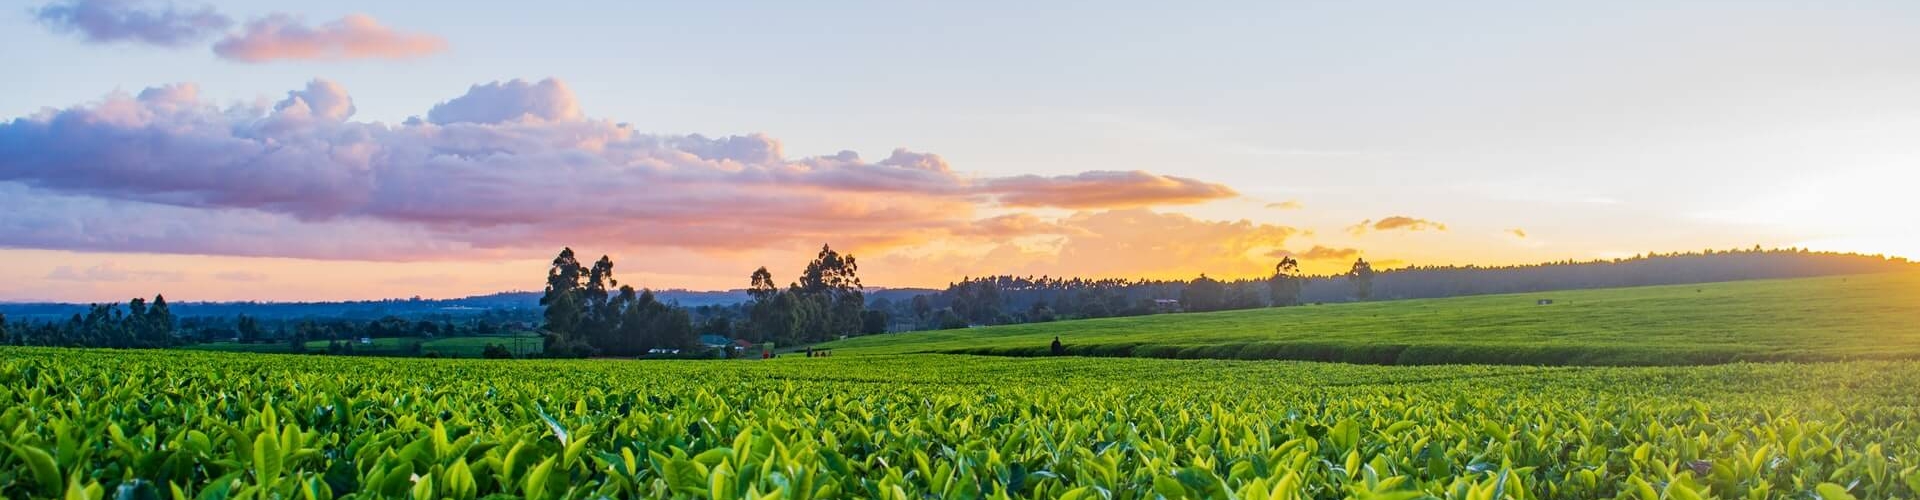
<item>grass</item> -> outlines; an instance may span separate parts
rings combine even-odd
[[[1739,361],[1815,361],[1865,359],[1920,359],[1920,273],[1893,273],[1784,280],[1769,280],[1360,303],[1071,321],[860,337],[821,345],[843,355],[918,353],[954,353],[1023,356],[1047,356],[1051,339],[1058,335],[1072,355],[1174,358],[1283,359],[1378,364],[1635,365],[1717,364]],[[1552,305],[1536,305],[1537,299],[1553,299]]]
[[[355,355],[402,356],[412,356],[412,345],[419,342],[422,353],[431,353],[443,357],[478,358],[487,344],[499,344],[515,351],[517,355],[538,354],[542,348],[542,340],[539,335],[531,333],[518,334],[519,343],[517,348],[514,335],[482,336],[439,338],[423,341],[417,338],[376,338],[369,344],[353,343]],[[253,344],[229,342],[214,342],[188,346],[189,349],[212,351],[266,353],[291,353],[288,343],[280,342]],[[306,342],[308,352],[326,352],[328,340]]]

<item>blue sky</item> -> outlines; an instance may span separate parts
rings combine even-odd
[[[416,58],[242,63],[216,58],[204,43],[177,48],[86,42],[35,21],[29,1],[0,16],[0,64],[29,73],[0,92],[0,121],[98,101],[108,93],[190,81],[211,102],[276,101],[318,77],[335,82],[351,94],[355,121],[398,124],[479,84],[516,78],[564,80],[585,115],[656,134],[766,134],[795,159],[852,150],[873,161],[897,147],[937,154],[964,176],[979,178],[1138,170],[1230,186],[1239,197],[1144,208],[1206,221],[1248,221],[1298,229],[1278,248],[1339,247],[1402,264],[1511,263],[1707,248],[1798,245],[1917,256],[1920,246],[1912,193],[1920,142],[1920,5],[1909,2],[1461,2],[1051,2],[675,2],[210,2],[238,22],[278,12],[317,23],[361,12],[396,30],[443,37],[448,50]],[[13,244],[22,253],[0,272],[21,281],[44,278],[54,266],[182,266],[137,248],[36,248]],[[879,272],[904,284],[938,284],[946,271],[1000,272],[979,257],[991,244],[923,242],[867,250],[939,272]],[[1444,222],[1447,231],[1357,234],[1345,228],[1392,215]],[[663,284],[709,288],[725,280],[642,268]],[[78,295],[119,293],[122,285],[54,283]],[[1042,207],[1026,211],[1044,219],[1066,218],[1089,207]],[[453,270],[512,259],[491,255],[443,262]],[[218,268],[246,256],[202,255],[192,266]],[[982,218],[1016,211],[988,202],[969,214]],[[1072,266],[1044,260],[1012,267],[1008,272]],[[475,282],[429,293],[453,294],[499,284]],[[1291,199],[1305,208],[1281,211],[1266,206]],[[747,264],[729,257],[712,263],[715,270]],[[1033,237],[1020,247],[1043,250],[1053,244]],[[31,293],[0,289],[0,299]]]

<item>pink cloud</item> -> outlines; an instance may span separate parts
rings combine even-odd
[[[0,247],[398,261],[519,254],[562,244],[619,248],[677,248],[719,252],[831,242],[867,250],[972,234],[1061,233],[1060,224],[1018,219],[978,222],[974,212],[994,205],[1090,207],[1187,203],[1232,192],[1224,186],[1142,172],[1096,172],[1058,177],[975,178],[957,173],[940,155],[897,149],[875,162],[851,152],[790,159],[777,139],[758,134],[720,137],[648,134],[622,123],[587,117],[563,81],[485,83],[433,107],[428,119],[395,124],[355,121],[353,98],[337,83],[318,79],[274,102],[220,106],[203,99],[194,84],[170,85],[0,122],[0,210]]]
[[[169,271],[126,269],[112,263],[106,263],[84,268],[63,265],[55,267],[44,279],[56,281],[91,282],[116,282],[139,281],[177,282],[184,280],[184,274],[177,272]]]
[[[552,78],[531,83],[520,79],[471,86],[466,94],[434,106],[428,113],[428,120],[437,124],[464,123],[480,123],[487,124],[528,119],[551,121],[578,120],[582,115],[579,105],[572,92],[565,83]]]
[[[1158,175],[1142,171],[1091,171],[1073,175],[1047,177],[1031,175],[990,180],[982,185],[982,192],[995,196],[1002,204],[1015,207],[1122,208],[1169,204],[1190,204],[1238,196],[1237,192],[1227,186],[1180,177]]]
[[[364,14],[351,14],[323,25],[308,27],[299,17],[276,13],[247,23],[242,32],[229,35],[214,44],[213,50],[220,58],[251,63],[281,60],[411,59],[444,51],[448,42],[437,36],[399,32]]]

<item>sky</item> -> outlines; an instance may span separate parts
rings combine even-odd
[[[0,5],[0,65],[14,75],[0,90],[0,300],[114,301],[164,292],[170,300],[314,300],[461,296],[541,287],[547,263],[561,247],[614,258],[621,282],[649,288],[740,289],[759,265],[788,282],[824,243],[857,256],[867,286],[940,286],[964,277],[997,274],[1141,278],[1260,277],[1289,255],[1316,273],[1337,273],[1361,256],[1383,267],[1459,264],[1499,265],[1762,245],[1920,257],[1920,3],[1908,2],[1079,2],[224,2],[113,0],[37,0]]]

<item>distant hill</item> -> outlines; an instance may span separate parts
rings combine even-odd
[[[1068,354],[1087,356],[1304,360],[1375,364],[1635,365],[1683,365],[1754,361],[1817,361],[1859,359],[1920,359],[1920,299],[1920,271],[1777,280],[1762,280],[1353,303],[1065,321],[864,336],[820,345],[842,355],[917,353],[950,353],[1025,356],[1048,356],[1052,339],[1060,337]]]
[[[1511,266],[1433,266],[1378,270],[1371,280],[1369,300],[1417,299],[1492,294],[1809,277],[1920,270],[1920,265],[1898,257],[1785,249],[1753,249],[1640,255],[1630,258],[1588,261],[1563,261]],[[1274,302],[1267,278],[1243,279],[1221,282],[1221,297],[1211,303],[1190,304],[1184,292],[1192,282],[1184,280],[1138,280],[1019,276],[987,276],[960,282],[929,296],[927,301],[933,309],[949,308],[973,325],[1034,322],[1033,311],[1044,307],[1058,320],[1151,314],[1167,310],[1156,303],[1177,300],[1182,309],[1199,311],[1266,307]],[[1338,303],[1358,300],[1356,283],[1343,275],[1305,277],[1297,299],[1302,303]]]
[[[177,317],[231,316],[244,315],[265,319],[331,318],[354,319],[375,319],[390,316],[413,319],[425,316],[461,316],[478,314],[487,311],[537,310],[542,292],[511,291],[451,299],[394,299],[328,302],[177,302],[168,305]],[[0,303],[0,312],[10,320],[59,320],[86,312],[87,304],[65,303]],[[698,291],[670,289],[653,292],[660,300],[688,307],[729,305],[748,301],[745,289],[719,291]],[[885,289],[875,288],[868,291],[869,301],[884,297],[897,300],[933,290],[911,288]]]

